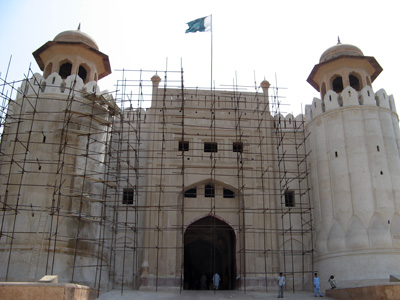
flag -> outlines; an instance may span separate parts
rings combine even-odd
[[[200,18],[189,22],[187,23],[189,27],[186,31],[185,33],[196,32],[200,32],[211,31],[211,16],[207,16],[207,17]]]

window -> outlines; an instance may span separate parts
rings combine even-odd
[[[235,193],[231,190],[224,188],[223,191],[223,198],[233,198],[235,197]]]
[[[204,152],[218,152],[218,147],[217,143],[213,142],[205,142],[204,145]]]
[[[362,87],[361,86],[359,76],[356,75],[356,74],[353,74],[349,75],[349,78],[350,86],[356,90],[356,91],[360,91]]]
[[[332,82],[332,89],[337,93],[338,93],[342,92],[343,88],[343,84],[342,77],[340,76],[338,76],[334,78]]]
[[[285,193],[285,206],[288,207],[293,207],[295,206],[294,199],[294,191],[290,191],[288,189]]]
[[[243,143],[241,142],[234,142],[233,145],[233,152],[238,152],[242,153],[243,151]]]
[[[68,62],[63,64],[62,64],[59,69],[59,75],[60,75],[62,79],[66,79],[70,74],[71,76],[72,64]]]
[[[196,198],[197,196],[197,190],[196,188],[192,188],[187,190],[184,192],[184,197],[187,198]]]
[[[134,193],[134,189],[132,188],[124,188],[123,191],[123,198],[122,203],[125,204],[130,205],[128,204],[133,204]]]
[[[189,142],[187,141],[179,141],[178,150],[181,151],[189,151]]]
[[[84,81],[82,82],[86,82],[87,72],[87,70],[81,65],[80,67],[79,65],[78,76]]]
[[[205,197],[215,197],[215,192],[214,185],[208,184],[209,185],[205,185]]]

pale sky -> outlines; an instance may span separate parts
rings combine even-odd
[[[124,0],[103,1],[99,0],[70,0],[66,1],[50,0],[0,0],[0,66],[1,78],[4,78],[11,54],[12,58],[8,81],[22,79],[31,62],[33,71],[40,71],[32,55],[34,51],[62,31],[74,29],[81,23],[81,30],[91,36],[97,43],[101,52],[109,56],[113,73],[99,82],[101,90],[114,90],[117,79],[121,79],[121,73],[114,71],[118,69],[169,70],[179,71],[182,63],[185,87],[210,87],[210,33],[185,33],[188,21],[213,14],[213,77],[216,87],[233,84],[236,79],[240,86],[253,86],[260,83],[264,78],[273,85],[277,84],[282,101],[287,104],[281,112],[298,114],[304,111],[304,105],[311,104],[313,97],[319,97],[319,93],[305,81],[324,51],[337,43],[338,35],[343,44],[352,44],[360,48],[366,56],[374,56],[383,68],[383,71],[373,84],[374,91],[384,88],[388,94],[393,94],[400,113],[400,85],[397,71],[400,67],[400,23],[397,1],[379,0],[350,1],[300,0],[274,1],[262,0],[230,1],[220,0],[204,1],[152,0],[148,1]],[[249,87],[248,92],[255,91]]]

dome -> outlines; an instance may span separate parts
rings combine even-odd
[[[364,56],[363,52],[357,47],[349,44],[340,44],[340,43],[328,49],[322,54],[320,59],[320,63],[322,63],[341,56]]]
[[[97,50],[99,50],[97,43],[87,34],[79,30],[69,30],[59,33],[54,39],[54,41],[69,42],[80,42],[85,44]]]

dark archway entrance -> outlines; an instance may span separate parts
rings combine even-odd
[[[212,283],[211,278],[216,271],[221,277],[220,289],[229,290],[235,289],[236,268],[235,267],[235,235],[231,226],[215,217],[207,216],[195,222],[189,226],[185,232],[184,239],[184,289],[202,289],[200,277],[205,274],[207,278],[206,288],[209,289]]]

